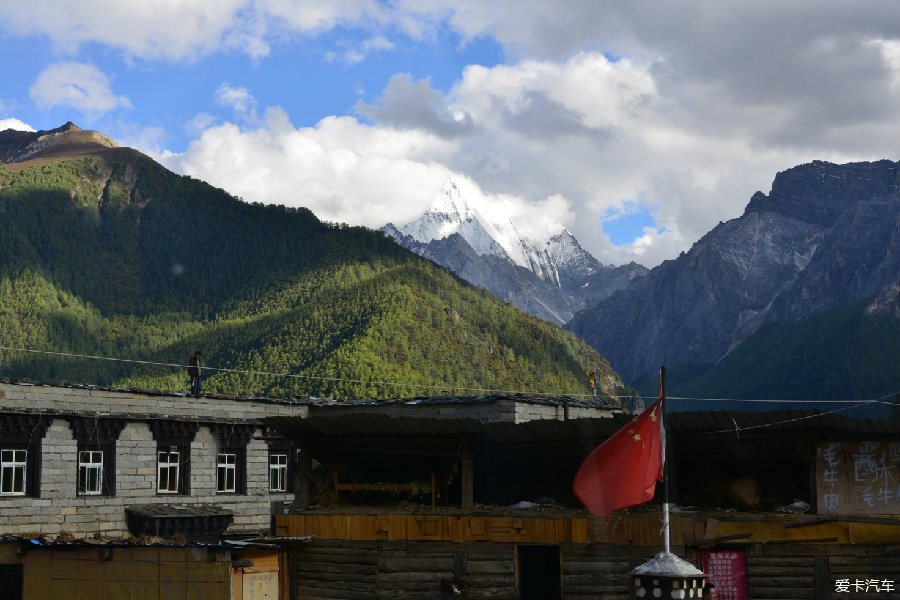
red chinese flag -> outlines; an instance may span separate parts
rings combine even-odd
[[[576,475],[573,487],[574,492],[591,514],[606,515],[618,509],[643,503],[652,500],[656,482],[663,478],[663,446],[661,426],[660,410],[662,399],[647,409],[595,449],[583,462]]]

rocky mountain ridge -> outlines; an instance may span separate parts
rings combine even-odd
[[[648,271],[636,263],[618,267],[604,266],[585,250],[565,227],[541,240],[521,233],[510,221],[491,221],[467,202],[458,186],[450,179],[435,197],[429,209],[418,219],[399,227],[390,222],[380,229],[408,249],[450,269],[469,282],[486,289],[497,297],[510,301],[521,309],[558,324],[566,323],[578,311],[594,304]]]
[[[83,130],[70,121],[56,129],[32,132],[9,129],[0,132],[0,164],[16,163],[35,158],[79,154],[105,148],[119,148],[118,144],[110,137],[97,131]]]
[[[769,194],[754,193],[742,216],[718,225],[678,258],[665,262],[612,296],[578,315],[566,326],[601,352],[627,381],[646,376],[663,364],[714,364],[767,321],[792,321],[873,296],[900,282],[900,195],[898,191],[898,162],[886,161],[840,165],[817,161],[777,174]]]

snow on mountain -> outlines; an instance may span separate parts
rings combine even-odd
[[[579,311],[592,306],[648,272],[645,268],[634,263],[617,267],[602,265],[580,245],[573,235],[562,226],[544,226],[545,235],[524,234],[523,229],[530,231],[542,229],[531,224],[518,228],[502,207],[492,207],[491,215],[468,202],[457,184],[450,179],[438,193],[427,211],[411,223],[398,227],[390,223],[380,229],[408,249],[450,269],[471,283],[486,289],[498,297],[512,302],[521,309],[558,324],[566,323]]]
[[[480,255],[493,255],[511,258],[499,242],[504,236],[497,230],[472,207],[468,204],[455,182],[448,180],[436,196],[427,210],[420,218],[397,229],[402,233],[409,236],[415,241],[426,244],[432,241],[444,239],[455,233],[459,234]]]
[[[385,232],[395,230],[404,235],[410,236],[414,241],[425,244],[459,234],[479,256],[490,255],[505,259],[532,272],[541,279],[561,286],[563,278],[585,277],[599,267],[599,263],[579,245],[577,241],[563,226],[550,237],[536,240],[521,232],[510,219],[496,218],[491,220],[468,202],[455,182],[451,178],[444,185],[426,212],[418,219],[400,227],[389,225],[385,227]]]

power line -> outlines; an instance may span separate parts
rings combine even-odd
[[[788,423],[822,417],[829,414],[837,413],[863,406],[867,406],[876,403],[883,404],[887,404],[880,399],[867,401],[858,402],[854,405],[814,414],[801,416],[776,422],[762,424],[744,427],[739,427],[734,419],[735,427],[716,431],[706,432],[711,434],[718,433],[727,433],[734,432],[739,434],[742,431],[766,428]]]
[[[882,402],[887,399],[895,397],[897,393],[891,393],[874,399],[852,399],[848,400],[806,399],[748,399],[726,398],[709,398],[687,397],[667,396],[666,400],[700,401],[698,402],[727,402],[750,403],[774,403],[797,404],[827,404],[832,403],[836,404]],[[646,398],[655,399],[655,397],[643,397]]]
[[[529,391],[466,387],[451,385],[420,384],[370,380],[366,380],[249,370],[222,368],[203,366],[203,369],[227,373],[310,380],[341,383],[350,383],[439,390],[457,390],[487,394],[520,395],[555,397],[592,398],[592,394],[575,394],[560,392],[533,392]],[[807,404],[851,404],[855,405],[813,416],[819,416],[874,403],[893,404],[884,401],[889,398],[895,398],[900,391],[873,399],[831,400],[804,399],[800,400],[786,399],[758,399],[710,398],[667,396],[666,400],[712,402]],[[107,361],[176,368],[188,368],[186,364],[150,361],[65,352],[16,348],[0,345],[0,350]],[[606,396],[618,400],[633,398],[633,396]],[[639,396],[645,400],[655,400],[657,396]]]
[[[330,382],[391,386],[411,388],[441,390],[457,390],[487,394],[522,395],[554,397],[565,396],[575,398],[591,398],[592,394],[576,394],[557,392],[535,392],[467,387],[451,385],[439,385],[407,383],[319,376],[285,373],[278,373],[262,371],[222,368],[203,366],[202,369],[227,373],[312,380]],[[28,353],[120,362],[154,366],[181,368],[188,368],[185,364],[148,361],[54,351],[38,350],[0,346],[0,350]],[[630,398],[630,396],[611,396],[615,398]]]

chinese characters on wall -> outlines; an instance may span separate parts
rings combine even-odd
[[[900,442],[863,441],[859,442],[829,442],[816,444],[816,487],[819,514],[900,514],[900,483],[897,479],[900,466]]]
[[[746,600],[746,565],[744,553],[740,551],[710,551],[701,553],[702,571],[708,576],[708,580],[715,584],[718,600]]]

